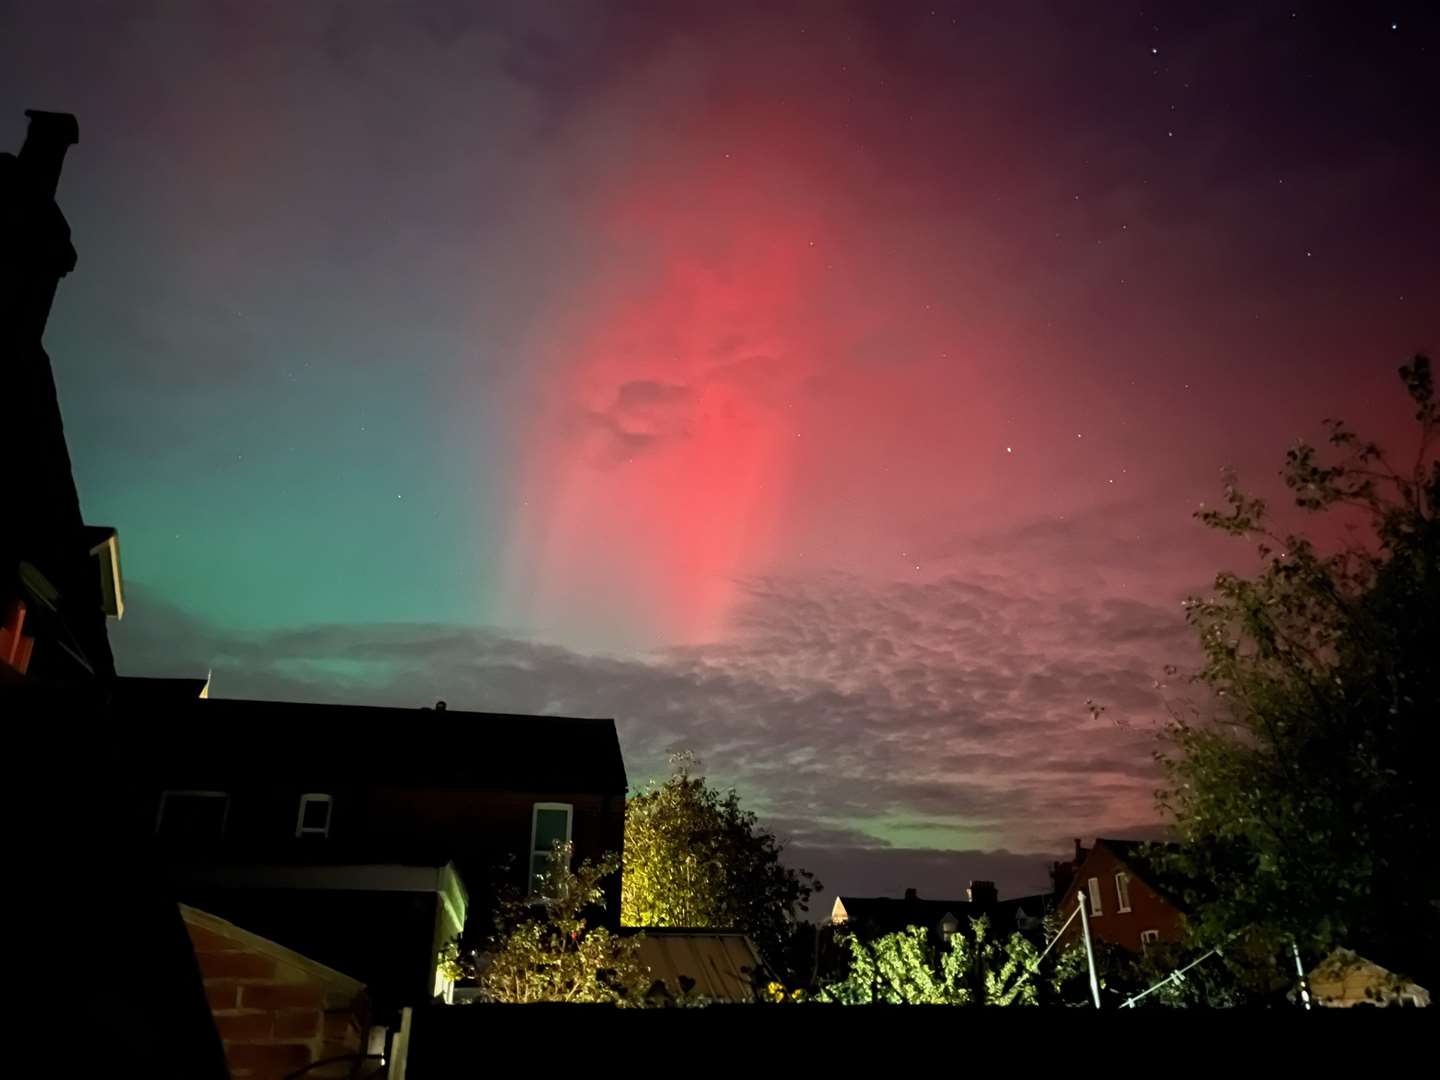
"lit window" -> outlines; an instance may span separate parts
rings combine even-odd
[[[1142,951],[1147,953],[1150,946],[1158,943],[1159,939],[1159,935],[1158,930],[1153,929],[1149,929],[1141,932],[1140,938],[1142,947]]]
[[[1103,913],[1101,901],[1101,892],[1099,879],[1091,876],[1088,880],[1088,887],[1090,903],[1090,914],[1094,916],[1099,916]]]
[[[529,886],[532,891],[538,892],[545,876],[551,868],[551,856],[555,843],[570,843],[573,812],[573,805],[556,803],[536,803],[533,808],[529,866]]]
[[[218,840],[223,836],[228,815],[229,795],[224,791],[168,790],[161,793],[155,828],[156,835],[166,839],[188,841]]]
[[[328,837],[334,800],[331,795],[320,793],[308,793],[302,795],[300,799],[295,832],[296,837],[316,836],[324,838]]]
[[[1120,872],[1115,874],[1115,882],[1117,898],[1117,912],[1123,913],[1131,910],[1129,891],[1129,878],[1127,873]]]

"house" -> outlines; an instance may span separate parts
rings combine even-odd
[[[384,1066],[385,1029],[371,1028],[364,984],[357,980],[211,914],[183,904],[179,909],[199,963],[205,990],[234,1080],[288,1075],[304,1069],[307,1078],[376,1076]]]
[[[59,685],[114,676],[114,665],[106,630],[106,619],[124,613],[118,542],[114,529],[84,523],[70,462],[51,364],[41,340],[60,280],[76,267],[77,255],[67,222],[55,199],[67,149],[78,142],[78,123],[71,114],[27,110],[30,127],[19,155],[0,153],[0,386],[4,389],[6,442],[14,455],[5,475],[7,513],[0,528],[0,686],[32,681]]]
[[[76,736],[85,730],[104,729],[115,673],[106,624],[125,610],[116,531],[85,524],[74,479],[51,365],[42,340],[59,282],[76,267],[77,253],[56,197],[67,152],[80,138],[73,115],[32,110],[20,154],[0,153],[0,391],[6,447],[4,514],[0,516],[0,715],[5,718],[14,762],[5,793],[16,802],[10,859],[38,879],[124,883],[105,890],[103,906],[89,888],[19,891],[12,896],[12,924],[27,929],[13,938],[12,961],[45,979],[70,967],[56,961],[55,938],[33,928],[102,926],[143,960],[126,973],[123,995],[83,995],[76,1025],[115,1062],[143,1062],[149,1076],[218,1080],[226,1075],[226,1064],[179,912],[134,844],[93,808],[115,805],[113,764],[100,741]],[[61,985],[35,990],[35,1000],[73,1000],[73,986]],[[86,793],[83,801],[57,796],[62,786]],[[61,1071],[76,1071],[75,1059],[53,1065]]]
[[[164,699],[152,690],[137,711],[116,706],[125,731],[129,794],[123,811],[131,831],[145,837],[178,898],[365,982],[377,1012],[388,1019],[402,1005],[427,1001],[443,987],[436,970],[439,951],[471,921],[480,930],[502,891],[524,895],[547,864],[554,841],[571,842],[575,859],[594,859],[622,848],[626,776],[613,720],[183,697]],[[618,920],[619,882],[613,881],[606,911]]]
[[[1042,894],[1000,900],[994,881],[977,881],[970,882],[965,899],[928,899],[919,897],[916,888],[906,889],[903,898],[876,897],[872,898],[837,896],[831,909],[830,924],[867,937],[874,937],[903,930],[910,926],[921,926],[945,938],[960,928],[962,919],[972,920],[985,916],[992,930],[1006,936],[1013,932],[1034,933],[1040,929],[1049,906],[1049,896]]]
[[[1061,879],[1070,878],[1059,898],[1057,912],[1064,917],[1075,910],[1081,889],[1085,893],[1091,938],[1133,953],[1142,953],[1149,945],[1180,942],[1185,927],[1182,904],[1148,854],[1153,845],[1144,842],[1098,838],[1088,850],[1075,840],[1075,859]],[[1071,923],[1065,935],[1078,940],[1079,922]]]

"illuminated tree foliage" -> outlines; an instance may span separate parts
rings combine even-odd
[[[640,1005],[652,984],[650,973],[639,959],[639,938],[618,936],[601,926],[589,926],[588,913],[604,905],[603,879],[618,870],[618,860],[611,855],[597,864],[588,861],[571,871],[569,845],[557,843],[550,869],[540,890],[545,899],[541,902],[511,901],[501,918],[509,929],[502,933],[493,952],[479,964],[478,980],[484,1000],[506,1003],[566,1002]]]
[[[627,802],[622,890],[622,922],[631,926],[735,928],[748,933],[767,961],[777,963],[811,894],[821,886],[808,871],[791,869],[780,863],[782,848],[772,833],[760,827],[754,814],[741,808],[735,791],[722,794],[707,784],[703,776],[692,775],[693,759],[681,755],[672,776],[664,784],[653,784]]]
[[[1050,997],[1061,983],[1074,980],[1078,954],[1072,949],[1042,969],[1038,949],[1018,932],[1004,941],[990,934],[987,918],[973,920],[968,931],[952,933],[944,944],[936,944],[928,930],[915,926],[868,941],[850,933],[844,940],[850,954],[846,977],[823,988],[818,1000],[842,1004],[1036,1005]]]
[[[1254,578],[1222,572],[1210,596],[1188,602],[1188,619],[1200,638],[1205,662],[1197,678],[1213,692],[1214,711],[1174,717],[1160,758],[1169,778],[1159,797],[1185,840],[1174,867],[1204,887],[1191,890],[1192,926],[1200,943],[1217,944],[1238,933],[1276,949],[1293,940],[1319,951],[1341,940],[1435,959],[1439,856],[1434,793],[1436,726],[1440,714],[1440,471],[1434,448],[1440,420],[1429,359],[1418,357],[1399,370],[1419,424],[1418,449],[1412,462],[1396,466],[1374,442],[1363,441],[1341,423],[1331,421],[1328,456],[1303,443],[1288,452],[1283,475],[1301,511],[1314,516],[1324,543],[1274,530],[1265,503],[1227,484],[1225,508],[1198,514],[1207,526],[1257,541],[1262,567]],[[1349,542],[1337,543],[1341,524],[1353,527]]]

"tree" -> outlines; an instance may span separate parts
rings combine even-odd
[[[475,965],[483,999],[505,1003],[545,1002],[643,1004],[653,980],[639,958],[639,938],[617,936],[604,927],[589,925],[589,912],[604,905],[603,880],[619,868],[614,855],[570,870],[571,846],[556,844],[550,868],[541,885],[542,901],[508,900],[500,918],[501,931],[487,960]],[[454,952],[450,954],[456,975],[466,973]]]
[[[984,916],[972,921],[969,930],[952,933],[943,944],[936,944],[926,928],[915,926],[868,941],[852,933],[844,937],[851,959],[845,977],[822,989],[819,1000],[843,1004],[1037,1005],[1075,975],[1078,951],[1068,950],[1042,971],[1039,952],[1031,942],[1016,932],[1003,941],[990,935],[988,921]]]
[[[679,756],[673,775],[663,784],[652,783],[627,803],[622,891],[622,923],[632,926],[734,928],[748,933],[765,959],[785,975],[784,952],[812,893],[821,886],[808,871],[788,868],[780,862],[782,847],[771,832],[760,827],[754,813],[742,809],[734,789],[723,794],[708,785],[703,776],[692,775],[693,757]]]
[[[1160,757],[1167,779],[1159,801],[1173,816],[1184,844],[1171,866],[1204,888],[1189,889],[1195,942],[1205,945],[1234,941],[1272,956],[1291,944],[1323,953],[1342,940],[1415,958],[1422,948],[1435,960],[1439,857],[1434,797],[1435,726],[1440,714],[1440,471],[1434,446],[1440,420],[1429,359],[1419,356],[1399,370],[1419,423],[1418,448],[1412,464],[1397,468],[1375,442],[1362,441],[1340,421],[1329,422],[1329,455],[1302,443],[1289,450],[1282,475],[1299,509],[1325,528],[1348,516],[1362,527],[1346,543],[1326,547],[1308,536],[1276,532],[1264,501],[1243,493],[1228,476],[1224,507],[1197,515],[1207,526],[1257,541],[1261,567],[1256,577],[1221,572],[1209,597],[1189,600],[1187,616],[1204,650],[1198,680],[1212,692],[1209,713],[1172,717]]]

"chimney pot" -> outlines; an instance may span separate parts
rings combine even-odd
[[[26,138],[19,155],[19,160],[32,185],[46,196],[53,197],[56,193],[65,156],[69,146],[78,143],[78,122],[73,114],[39,110],[25,110],[30,122]]]
[[[912,887],[905,890],[904,899],[907,901],[913,901],[918,899],[917,889]]]

